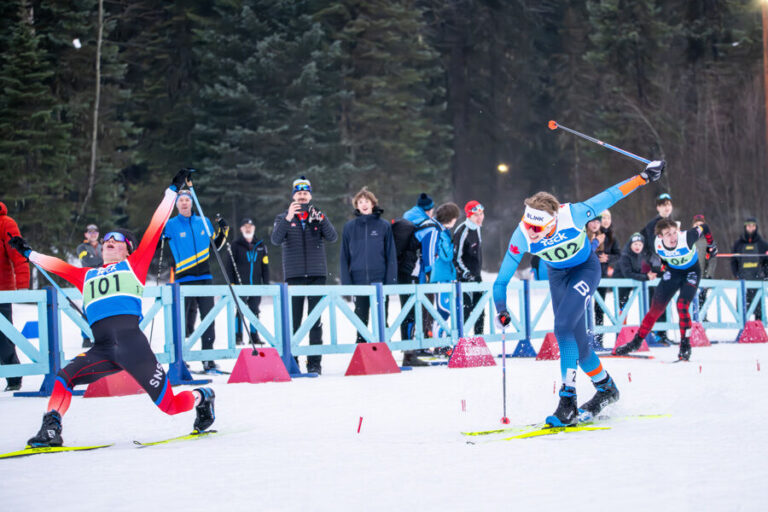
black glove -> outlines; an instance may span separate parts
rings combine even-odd
[[[464,271],[461,277],[462,281],[469,282],[474,282],[476,281],[476,277],[472,273],[468,271]]]
[[[32,249],[27,243],[21,236],[13,236],[9,233],[7,233],[9,237],[9,245],[18,252],[26,258],[27,258]]]
[[[228,223],[226,221],[223,217],[217,215],[216,220],[218,225],[221,230],[224,230],[229,227]]]
[[[706,253],[706,259],[714,258],[716,256],[718,252],[718,248],[716,242],[713,241],[711,245],[707,246]]]
[[[308,213],[309,215],[308,220],[310,223],[315,222],[321,222],[324,218],[324,214],[313,205],[309,207]]]
[[[194,169],[184,168],[177,172],[172,181],[170,188],[177,192],[181,190],[191,175]]]
[[[665,168],[666,163],[663,159],[659,161],[652,161],[646,166],[645,170],[640,173],[640,176],[644,178],[647,182],[657,181],[661,176]]]
[[[497,315],[497,319],[500,325],[504,326],[505,327],[509,325],[511,321],[511,317],[509,313],[508,312],[504,310],[505,311],[500,311]]]

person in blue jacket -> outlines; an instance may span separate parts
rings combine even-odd
[[[343,229],[340,259],[340,268],[341,284],[364,285],[375,283],[397,284],[397,254],[390,224],[379,217],[384,212],[378,205],[377,197],[364,186],[353,198],[356,218],[346,223]],[[355,296],[355,313],[367,326],[370,310],[370,299],[366,296]],[[357,332],[357,343],[362,343],[366,340]]]
[[[430,283],[448,283],[456,280],[456,268],[453,261],[454,253],[454,248],[451,230],[455,225],[460,215],[460,209],[455,203],[449,202],[440,205],[435,212],[435,220],[439,231],[436,237],[436,250],[430,274]],[[451,317],[450,304],[450,293],[439,293],[436,302],[438,311],[444,320]],[[446,334],[440,328],[436,328],[432,330],[439,338]],[[448,353],[443,350],[437,350],[437,353]]]
[[[417,205],[404,213],[402,217],[413,223],[415,227],[415,231],[414,235],[421,246],[421,256],[419,259],[419,267],[418,271],[419,283],[427,283],[430,277],[435,256],[437,252],[437,239],[440,231],[436,221],[432,218],[435,211],[435,207],[433,199],[425,193],[421,193],[417,201]]]
[[[199,285],[212,284],[213,280],[209,265],[210,251],[210,240],[207,233],[214,233],[212,222],[193,213],[193,201],[189,190],[181,190],[175,203],[179,214],[167,222],[162,236],[168,240],[174,263],[173,269],[175,281],[183,285],[192,284]],[[213,297],[186,297],[185,302],[186,337],[194,331],[198,307],[202,320],[214,306]],[[228,226],[224,219],[219,219],[213,242],[219,251],[224,245],[228,232]],[[202,349],[212,349],[215,341],[215,322],[212,322],[202,335]],[[203,361],[203,372],[218,373],[217,366],[214,361]]]
[[[525,251],[540,257],[548,267],[551,300],[555,318],[554,330],[560,351],[562,385],[559,404],[554,414],[546,418],[546,423],[553,426],[568,426],[596,415],[607,405],[619,399],[619,392],[614,381],[603,368],[599,359],[591,348],[585,322],[585,313],[601,277],[600,263],[587,238],[585,225],[600,213],[645,184],[660,179],[665,166],[665,161],[652,161],[641,173],[614,186],[584,202],[560,204],[554,196],[545,192],[539,192],[525,200],[525,212],[512,236],[493,288],[498,323],[504,328],[512,321],[506,305],[507,287]],[[577,408],[576,383],[577,365],[592,379],[597,391],[592,399]]]

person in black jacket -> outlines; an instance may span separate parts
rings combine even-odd
[[[251,218],[244,218],[240,226],[240,235],[233,243],[229,249],[231,256],[225,265],[231,282],[244,285],[252,285],[269,284],[269,263],[267,247],[262,240],[255,237],[255,226]],[[261,296],[248,296],[242,298],[252,312],[258,317],[260,312]],[[243,327],[238,320],[235,330],[237,345],[243,345]],[[250,330],[255,343],[262,344],[257,330],[251,325]]]
[[[457,271],[457,279],[461,282],[481,282],[482,258],[482,242],[481,229],[484,219],[484,206],[475,200],[466,203],[464,209],[466,220],[456,228],[453,237],[454,251],[454,261]],[[464,310],[465,322],[482,296],[482,292],[464,293]],[[478,318],[474,326],[474,334],[482,334],[484,330],[485,315],[483,311]]]
[[[631,279],[639,281],[646,281],[655,279],[658,275],[652,271],[650,265],[645,256],[644,247],[645,246],[644,239],[641,233],[636,232],[630,238],[623,250],[619,258],[617,267],[613,275],[614,278],[618,278]],[[621,288],[619,292],[619,306],[622,311],[628,300],[631,290],[630,288]]]
[[[380,218],[382,211],[374,194],[364,187],[353,198],[356,218],[346,223],[343,229],[340,259],[340,270],[341,284],[364,285],[375,283],[396,284],[397,274],[397,265],[396,250],[390,224]],[[355,296],[355,313],[367,326],[370,310],[370,299],[366,296]],[[366,340],[357,332],[357,343],[362,343]]]
[[[601,278],[612,278],[616,269],[621,252],[612,228],[612,217],[609,210],[605,210],[596,218],[600,220],[599,232],[596,237],[598,245],[595,251],[601,266]],[[604,310],[595,303],[595,324],[603,326],[604,321]],[[605,302],[607,293],[609,289],[605,287],[598,287],[597,292]],[[594,336],[595,341],[598,347],[602,348],[603,333],[599,333]]]
[[[336,230],[327,217],[310,202],[312,198],[310,181],[303,176],[293,182],[292,191],[292,201],[287,210],[281,213],[275,218],[271,240],[273,244],[282,246],[282,263],[285,282],[290,285],[322,285],[326,283],[327,269],[325,242],[334,243],[338,237]],[[294,332],[300,327],[305,299],[308,303],[308,311],[312,310],[322,297],[318,296],[297,296],[292,298],[293,324]],[[310,331],[309,338],[310,345],[322,345],[322,325],[319,318]],[[321,374],[321,355],[308,356],[307,371]]]
[[[768,275],[768,243],[760,236],[756,218],[750,217],[745,220],[743,233],[734,243],[732,252],[738,254],[754,254],[763,256],[740,258],[731,258],[731,269],[736,279],[753,280],[764,280]],[[747,289],[747,306],[750,306],[758,289]],[[755,318],[759,320],[762,318],[762,309],[759,302],[755,310]]]

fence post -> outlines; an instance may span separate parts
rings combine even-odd
[[[748,320],[747,312],[748,312],[747,300],[746,291],[746,285],[745,280],[741,279],[740,282],[740,291],[742,308],[741,321],[742,325],[741,326],[742,330],[745,327]]]
[[[386,343],[386,323],[387,319],[386,316],[385,299],[383,291],[383,284],[379,282],[380,283],[373,283],[376,289],[376,298],[377,302],[376,307],[378,318],[377,326],[378,330],[378,338],[379,342]]]
[[[280,298],[282,333],[282,360],[288,372],[292,378],[304,376],[302,375],[297,362],[292,353],[291,344],[292,327],[290,315],[290,297],[287,283],[284,282],[280,284]]]
[[[640,317],[640,323],[647,313],[649,308],[649,296],[648,281],[642,281],[641,298],[639,305],[640,313],[641,313]]]
[[[182,306],[181,302],[180,285],[178,282],[170,283],[172,294],[172,325],[174,358],[170,364],[167,376],[169,381],[172,386],[179,385],[192,385],[210,383],[212,379],[193,379],[189,371],[183,358],[183,347],[185,339],[184,325],[182,325],[181,316],[181,310]]]
[[[462,286],[460,281],[456,281],[455,284],[456,302],[455,300],[456,305],[455,312],[457,320],[456,324],[457,328],[458,338],[460,339],[464,337],[464,306],[463,297]]]

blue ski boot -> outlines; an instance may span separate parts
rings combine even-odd
[[[201,396],[201,400],[196,406],[196,418],[194,424],[194,430],[198,433],[205,431],[212,425],[215,419],[214,405],[215,395],[214,391],[210,388],[204,387],[195,389]]]
[[[27,441],[27,445],[32,448],[45,447],[51,447],[62,446],[63,442],[61,435],[62,426],[61,421],[61,416],[57,411],[53,410],[44,415],[42,425],[38,433]]]
[[[563,384],[559,393],[560,399],[559,405],[553,415],[547,417],[545,422],[552,427],[561,427],[577,425],[579,417],[577,403],[576,391],[574,387],[569,387]]]
[[[596,417],[606,406],[618,400],[620,396],[619,391],[610,375],[608,375],[601,382],[593,383],[597,391],[595,395],[588,401],[579,407],[579,421],[589,421]]]

